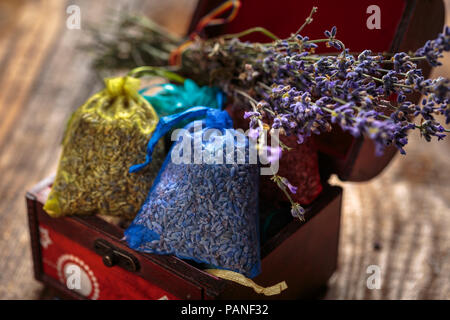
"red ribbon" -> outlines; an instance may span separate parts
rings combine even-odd
[[[182,44],[171,53],[169,59],[169,65],[181,65],[181,60],[182,54],[184,51],[193,41],[200,33],[203,29],[209,26],[215,26],[225,24],[232,21],[236,16],[238,12],[241,5],[240,0],[228,0],[213,10],[202,18],[198,23],[196,27],[189,37],[190,39]],[[230,14],[224,18],[218,17],[225,13],[230,10],[231,10]]]

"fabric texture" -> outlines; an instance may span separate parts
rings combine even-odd
[[[143,96],[155,109],[159,116],[165,116],[180,113],[195,106],[206,106],[217,109],[221,109],[224,102],[224,95],[218,88],[206,86],[200,87],[193,81],[187,78],[182,85],[178,85],[170,83],[157,85],[146,88],[140,91]],[[148,90],[155,87],[162,89],[151,95],[145,95]]]
[[[73,113],[68,122],[62,143],[63,149],[56,177],[44,209],[52,217],[78,214],[85,215],[98,213],[106,215],[119,216],[129,219],[134,218],[142,204],[165,157],[164,146],[162,142],[155,148],[153,164],[138,174],[130,174],[128,170],[129,166],[144,159],[146,152],[146,144],[158,122],[158,116],[150,104],[138,94],[140,80],[130,77],[105,79],[106,88],[93,96]]]
[[[125,233],[125,237],[130,247],[139,251],[161,254],[171,254],[216,268],[231,270],[252,278],[260,273],[260,257],[258,204],[259,170],[258,164],[249,164],[249,142],[244,134],[232,129],[232,121],[227,112],[204,107],[196,107],[179,114],[161,118],[155,131],[148,145],[146,162],[130,167],[132,173],[143,169],[153,161],[152,153],[157,141],[181,121],[199,117],[205,119],[188,124],[173,145],[147,198],[139,213]],[[201,162],[195,162],[195,141],[200,141],[197,147],[203,157]],[[231,145],[232,153],[224,152],[227,144]],[[194,150],[186,155],[186,145]]]

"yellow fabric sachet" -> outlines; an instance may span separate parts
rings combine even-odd
[[[105,78],[106,88],[93,96],[73,113],[67,124],[62,143],[63,149],[54,183],[44,209],[51,217],[57,217],[76,214],[81,215],[98,214],[118,216],[128,219],[134,218],[140,208],[165,157],[164,146],[162,142],[156,147],[151,165],[141,172],[130,174],[129,167],[134,164],[144,162],[146,155],[146,145],[159,120],[152,106],[138,94],[140,80],[133,77]]]

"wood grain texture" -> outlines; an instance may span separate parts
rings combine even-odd
[[[0,95],[0,174],[1,178],[0,191],[2,200],[0,204],[0,297],[8,299],[31,299],[39,297],[43,286],[33,280],[29,239],[23,197],[24,191],[45,176],[55,170],[59,155],[62,132],[69,114],[93,93],[100,85],[99,80],[94,77],[85,53],[78,50],[78,46],[85,40],[86,34],[83,30],[70,30],[65,27],[66,11],[69,1],[24,1],[12,30],[1,38],[1,47],[7,48],[0,57],[0,79],[2,88]],[[76,3],[81,7],[82,22],[106,19],[109,7],[106,1],[70,1],[70,5]],[[114,1],[115,7],[122,7],[126,1]],[[136,6],[144,1],[134,1],[131,5]]]
[[[180,34],[186,28],[195,0],[171,1],[156,0],[89,1],[36,0],[32,1],[1,1],[0,10],[0,162],[0,299],[35,299],[52,295],[33,279],[32,266],[24,196],[26,190],[55,170],[60,150],[59,145],[66,120],[72,111],[102,85],[89,68],[89,57],[76,48],[87,38],[83,27],[87,21],[102,21],[108,16],[110,7],[138,9]],[[413,135],[405,157],[398,156],[379,177],[364,183],[343,183],[334,178],[332,182],[344,186],[343,216],[340,243],[339,270],[330,281],[326,299],[450,299],[450,293],[450,182],[450,141],[426,144]],[[80,5],[82,15],[82,30],[68,30],[65,26],[66,8],[70,4]],[[369,290],[366,285],[367,275],[366,270],[369,265],[380,265],[383,284],[380,290]],[[435,70],[433,75],[449,76],[450,59],[447,55],[446,66]],[[9,9],[10,15],[4,14]]]
[[[447,137],[445,141],[426,143],[416,132],[410,136],[405,156],[398,155],[380,175],[371,181],[362,183],[343,183],[334,178],[331,182],[344,187],[343,211],[342,216],[338,270],[330,280],[326,299],[450,299],[450,141]],[[382,281],[380,290],[371,290],[367,288],[366,281],[370,275],[366,272],[369,265],[379,265],[381,272]],[[446,53],[443,60],[443,66],[436,68],[432,71],[431,77],[450,77],[450,54]],[[450,0],[446,0],[446,25],[450,25]]]

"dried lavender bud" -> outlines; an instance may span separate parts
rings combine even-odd
[[[312,202],[322,191],[322,185],[320,179],[317,150],[311,138],[307,138],[306,141],[301,141],[301,145],[297,145],[299,137],[293,136],[280,136],[280,139],[283,144],[292,149],[283,151],[279,159],[279,168],[277,174],[287,179],[291,185],[290,190],[292,199],[302,205],[306,205]],[[279,207],[281,203],[287,200],[282,191],[276,187],[270,176],[260,176],[260,202],[263,206],[267,205]],[[233,120],[235,128],[239,128],[245,131],[249,128],[249,121],[247,119],[258,114],[254,112],[245,111],[238,109],[238,106],[229,106],[227,110]],[[273,128],[277,128],[281,127],[281,119],[275,118]],[[270,135],[267,145],[271,145]],[[294,193],[292,188],[297,188]],[[279,127],[275,127],[278,122]]]

